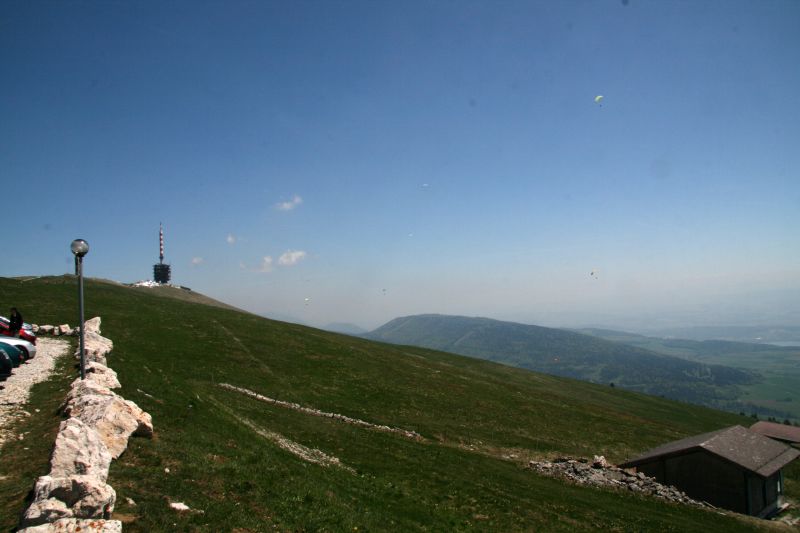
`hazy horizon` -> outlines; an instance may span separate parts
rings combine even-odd
[[[0,172],[16,210],[8,209],[4,228],[12,235],[0,276],[55,274],[71,271],[70,240],[84,237],[92,248],[85,262],[85,275],[127,282],[150,279],[158,256],[158,228],[162,221],[174,282],[261,315],[289,317],[316,326],[345,321],[370,330],[397,316],[432,313],[478,316],[556,327],[600,326],[633,331],[693,325],[800,325],[800,72],[798,65],[800,2],[718,0],[682,2],[600,0],[483,2],[160,2],[68,3],[8,1],[0,5],[0,60],[5,78],[0,87]]]

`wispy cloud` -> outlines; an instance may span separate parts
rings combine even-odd
[[[191,260],[191,264],[192,266],[196,266],[201,264],[205,262],[204,258],[200,257],[193,257]]]
[[[306,257],[307,253],[305,251],[295,250],[288,250],[279,257],[278,263],[282,266],[291,266],[295,265]]]
[[[299,250],[288,250],[279,256],[276,262],[271,256],[264,256],[256,266],[251,266],[244,262],[240,262],[239,265],[242,270],[259,273],[269,273],[273,271],[276,265],[283,267],[290,267],[295,265],[307,257],[307,252]]]
[[[294,209],[298,206],[303,202],[302,198],[298,195],[294,195],[292,199],[288,201],[281,202],[275,205],[276,209],[283,211],[290,211]]]
[[[240,262],[239,265],[240,269],[245,270],[251,272],[264,273],[268,273],[272,272],[273,268],[273,260],[271,256],[264,256],[261,260],[257,266],[253,267],[248,266],[245,262]]]
[[[238,238],[231,233],[229,233],[226,238],[226,242],[230,245],[232,245],[236,243],[237,239]]]
[[[273,269],[273,260],[271,256],[266,256],[262,258],[262,259],[257,269],[258,272],[265,273],[270,273]]]

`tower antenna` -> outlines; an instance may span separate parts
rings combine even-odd
[[[160,284],[169,284],[171,277],[171,266],[168,264],[164,264],[164,245],[163,224],[159,223],[159,263],[153,266],[154,272],[154,281]]]

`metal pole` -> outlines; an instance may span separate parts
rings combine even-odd
[[[76,257],[78,278],[79,313],[80,343],[80,375],[82,380],[85,379],[85,355],[84,332],[84,308],[83,285],[82,257]]]

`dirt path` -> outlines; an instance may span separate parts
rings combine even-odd
[[[46,380],[52,373],[55,366],[56,359],[67,354],[69,347],[69,341],[58,339],[39,338],[37,342],[37,356],[14,369],[12,375],[0,383],[0,427],[0,448],[8,439],[20,437],[10,433],[10,427],[14,421],[30,416],[24,408],[28,401],[31,387],[35,384]]]
[[[336,413],[326,412],[316,409],[302,406],[298,404],[275,399],[257,393],[251,390],[225,383],[220,383],[219,387],[234,391],[266,403],[320,417],[332,419],[349,424],[383,432],[398,434],[405,437],[422,442],[426,440],[423,436],[414,431],[382,425],[375,424]]]

